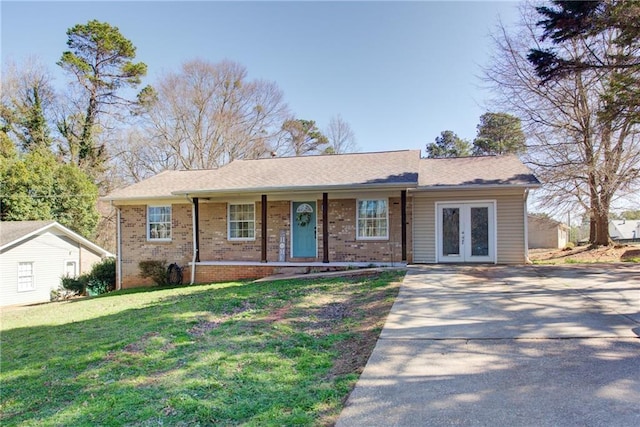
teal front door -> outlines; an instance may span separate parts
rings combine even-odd
[[[316,201],[310,202],[292,202],[292,258],[314,258],[317,256],[316,247]]]

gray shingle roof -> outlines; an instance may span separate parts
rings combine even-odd
[[[398,151],[260,159],[256,160],[237,160],[218,169],[210,170],[168,171],[125,188],[115,191],[104,199],[111,200],[169,198],[185,194],[257,192],[269,192],[303,190],[370,188],[396,186],[407,188],[428,188],[448,186],[491,185],[539,185],[538,181],[528,168],[515,156],[493,157],[476,157],[445,159],[421,159],[419,150]]]
[[[435,187],[480,186],[497,185],[534,186],[541,184],[530,169],[526,166],[514,155],[504,156],[464,157],[458,158],[420,159],[419,186],[428,188]]]
[[[29,234],[56,222],[52,220],[46,221],[4,221],[0,222],[0,247],[19,239]]]
[[[403,185],[409,187],[417,185],[420,154],[419,149],[387,152],[272,158],[252,160],[237,160],[218,169],[210,170],[176,171],[167,171],[148,179],[114,192],[107,196],[107,200],[172,197],[171,195],[204,192],[233,192],[267,190],[282,191],[294,188],[315,188],[367,186]]]
[[[191,187],[196,180],[214,171],[210,170],[178,170],[176,171],[166,171],[154,176],[124,188],[116,190],[109,194],[105,199],[108,200],[115,200],[135,198],[168,198],[175,197],[171,194],[176,191]]]
[[[409,186],[418,184],[417,170],[420,154],[418,150],[388,152],[309,156],[247,160],[237,160],[200,178],[184,191],[241,191],[263,189],[282,190],[297,187],[307,188],[346,187],[365,185],[378,186],[399,184]]]

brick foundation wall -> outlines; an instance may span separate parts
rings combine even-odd
[[[242,280],[261,278],[275,274],[277,267],[261,266],[214,266],[200,265],[196,267],[195,283],[203,283],[220,282]]]

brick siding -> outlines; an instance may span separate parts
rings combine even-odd
[[[192,206],[188,204],[172,204],[172,237],[170,242],[149,242],[146,237],[147,209],[145,205],[121,206],[122,288],[151,285],[151,280],[139,277],[138,263],[143,260],[163,260],[170,264],[174,262],[184,267],[184,282],[190,282],[190,268],[188,264],[193,258]],[[332,199],[329,194],[329,262],[402,262],[400,197],[389,198],[389,240],[356,240],[356,199]],[[239,261],[260,262],[262,237],[261,214],[261,202],[255,202],[255,241],[227,241],[227,203],[202,201],[199,205],[200,238],[200,261]],[[267,201],[267,260],[272,263],[279,260],[279,237],[282,229],[286,235],[286,262],[322,261],[323,248],[322,233],[322,200],[317,200],[318,258],[290,259],[290,201]],[[266,266],[208,266],[198,265],[196,271],[196,283],[256,278],[272,274],[275,268]],[[411,262],[411,199],[407,197],[407,254]]]

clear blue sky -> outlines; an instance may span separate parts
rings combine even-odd
[[[163,72],[176,70],[183,62],[197,58],[215,62],[225,59],[236,61],[246,66],[250,77],[275,81],[283,91],[286,101],[297,118],[315,120],[322,129],[332,116],[339,114],[351,125],[362,152],[402,149],[422,149],[444,130],[452,130],[463,138],[474,139],[478,120],[491,93],[481,89],[481,66],[486,65],[491,51],[490,35],[499,17],[506,23],[514,22],[518,3],[505,1],[343,2],[173,2],[153,1],[131,2],[14,2],[2,0],[1,5],[2,62],[36,56],[55,73],[57,85],[65,85],[65,78],[55,63],[66,48],[66,29],[96,18],[117,27],[137,48],[137,60],[147,63],[149,72],[144,84],[151,84]]]

